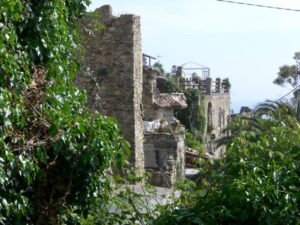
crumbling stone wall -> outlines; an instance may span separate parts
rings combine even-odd
[[[175,78],[181,87],[185,89],[190,88],[195,89],[199,89],[204,95],[204,100],[200,99],[196,100],[193,104],[193,109],[197,109],[202,105],[204,105],[205,121],[204,137],[205,145],[205,152],[210,154],[213,157],[220,157],[225,151],[225,146],[217,147],[216,140],[228,135],[222,131],[227,127],[229,118],[231,114],[230,105],[230,84],[228,79],[223,79],[217,78],[214,80],[209,77],[199,77],[183,78],[183,68],[174,66],[173,70],[175,74]],[[200,121],[196,111],[196,113],[192,113],[191,120],[195,127]]]
[[[143,75],[143,107],[145,131],[144,149],[145,161],[145,168],[150,174],[150,183],[156,186],[172,188],[176,180],[184,177],[185,162],[184,126],[183,128],[175,118],[173,111],[174,108],[182,108],[187,107],[185,97],[183,93],[163,93],[162,95],[157,87],[157,79],[160,75],[158,71],[147,66],[144,66]]]
[[[226,127],[227,127],[228,123],[228,117],[229,117],[231,113],[230,106],[230,95],[228,94],[213,94],[209,95],[205,95],[204,98],[204,109],[206,113],[206,118],[208,118],[209,117],[208,112],[208,107],[210,103],[211,105],[211,120],[212,126],[211,131],[216,130],[214,131],[218,131],[218,137],[221,133],[221,130]],[[208,121],[207,119],[206,126],[206,133],[207,131],[208,125]]]
[[[140,17],[132,15],[122,15],[118,17],[113,17],[111,6],[104,6],[96,10],[102,15],[101,21],[104,25],[103,29],[96,32],[91,36],[85,36],[83,40],[84,54],[84,65],[75,80],[79,87],[86,90],[88,95],[88,106],[91,111],[98,111],[107,116],[113,116],[118,120],[122,135],[130,142],[132,149],[130,159],[131,165],[139,169],[141,173],[146,169],[151,172],[151,183],[158,186],[172,187],[176,179],[183,177],[185,164],[184,129],[173,116],[173,109],[187,107],[185,96],[181,93],[161,94],[156,86],[156,79],[160,73],[151,67],[151,63],[143,66],[141,43]],[[211,130],[208,131],[208,124],[206,124],[207,142],[211,144],[211,135],[222,136],[221,129],[227,126],[227,118],[230,114],[230,98],[227,92],[217,85],[213,92],[211,77],[206,79],[197,84],[187,82],[187,85],[193,88],[198,88],[206,94],[203,102],[196,101],[200,104],[205,104],[206,117],[210,115]],[[83,25],[88,22],[83,20]],[[179,84],[182,79],[177,79]],[[143,126],[145,122],[145,133]]]
[[[182,179],[184,176],[185,158],[184,135],[184,129],[182,126],[182,131],[175,134],[166,132],[162,132],[146,133],[145,136],[144,149],[146,161],[145,162],[145,167],[150,173],[150,181],[153,185],[158,186],[171,188],[174,184],[177,179]]]
[[[219,93],[215,94],[205,95],[204,100],[204,108],[206,116],[205,137],[207,143],[206,148],[206,152],[210,153],[219,158],[225,150],[225,146],[217,147],[214,141],[226,135],[227,134],[222,131],[227,127],[229,118],[231,114],[230,103],[230,94],[220,94]]]
[[[142,57],[141,42],[140,17],[133,15],[122,15],[119,17],[112,16],[112,10],[110,6],[103,6],[95,11],[102,14],[102,19],[100,22],[104,23],[104,28],[90,36],[86,36],[83,41],[84,51],[85,49],[84,60],[84,66],[81,72],[77,76],[75,81],[79,87],[85,89],[88,95],[88,106],[91,111],[101,111],[104,115],[116,117],[120,126],[122,135],[128,140],[131,145],[132,149],[130,160],[131,164],[143,171],[144,165],[143,140],[142,101]]]
[[[157,113],[156,109],[154,105],[155,95],[156,97],[159,93],[158,89],[156,87],[156,78],[160,75],[158,70],[157,72],[157,70],[147,66],[143,66],[143,95],[142,99],[143,105],[143,119],[146,121],[151,121],[157,119]]]

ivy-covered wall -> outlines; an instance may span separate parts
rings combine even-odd
[[[195,147],[200,148],[200,143],[203,143],[204,135],[204,131],[206,123],[205,115],[204,98],[203,94],[197,89],[185,89],[183,91],[186,97],[188,106],[187,108],[183,109],[176,110],[175,115],[177,119],[181,121],[181,123],[185,126],[187,130],[191,135],[185,135],[188,139],[188,140],[187,143],[188,147]],[[193,140],[189,139],[189,138],[195,139]],[[199,143],[196,145],[197,141]],[[193,143],[195,144],[190,144]]]

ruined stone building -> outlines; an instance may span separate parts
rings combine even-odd
[[[122,15],[119,17],[114,17],[110,6],[104,6],[96,10],[101,13],[104,27],[101,31],[95,32],[93,36],[85,38],[83,44],[85,50],[84,59],[84,66],[75,81],[79,87],[85,89],[88,95],[88,105],[91,111],[99,111],[105,115],[115,117],[118,121],[122,135],[128,140],[131,146],[130,164],[142,173],[147,169],[152,174],[150,178],[154,184],[161,186],[166,186],[170,187],[175,181],[175,176],[183,176],[184,172],[184,132],[184,128],[178,128],[179,124],[173,117],[172,112],[173,108],[180,107],[186,107],[185,98],[183,94],[166,95],[160,94],[155,84],[156,78],[160,73],[147,65],[143,65],[143,59],[141,47],[141,41],[140,18],[134,15]]]
[[[172,187],[176,179],[184,176],[185,162],[184,128],[173,115],[173,109],[187,107],[186,100],[183,93],[162,93],[156,82],[160,77],[160,73],[151,67],[151,57],[142,54],[141,40],[140,17],[133,15],[123,15],[116,17],[112,15],[112,10],[110,6],[103,6],[95,11],[101,13],[101,21],[104,25],[104,28],[83,39],[84,53],[84,65],[75,80],[76,84],[87,92],[89,110],[100,112],[107,116],[115,117],[119,124],[122,135],[127,139],[131,146],[130,164],[138,169],[142,175],[147,170],[150,174],[150,180],[152,184],[165,187]],[[209,93],[205,99],[206,110],[210,119],[206,127],[213,126],[213,130],[208,133],[216,132],[219,136],[220,130],[218,113],[221,112],[221,125],[226,126],[225,118],[229,113],[229,96],[220,93]]]
[[[184,68],[180,66],[181,67],[172,66],[176,70],[176,74],[175,78],[177,79],[178,85],[185,89],[190,88],[199,89],[203,93],[204,97],[201,102],[201,98],[198,99],[197,106],[204,105],[205,117],[206,118],[204,131],[205,151],[207,155],[213,158],[220,158],[225,151],[225,146],[218,146],[217,141],[228,134],[225,130],[227,126],[230,119],[231,112],[230,105],[230,84],[228,79],[224,79],[216,78],[214,81],[209,75],[209,71],[206,67],[204,71],[201,78],[200,76],[188,78],[184,78],[183,73]]]
[[[141,43],[140,20],[139,16],[129,15],[123,15],[119,17],[113,17],[111,7],[109,6],[104,6],[97,10],[101,15],[105,28],[84,39],[83,45],[85,50],[84,57],[85,64],[75,80],[78,86],[86,90],[88,95],[88,106],[93,111],[98,111],[107,116],[111,116],[117,118],[122,134],[129,142],[132,148],[130,159],[131,164],[139,169],[143,172],[144,165],[143,142],[142,100],[142,60]]]
[[[160,91],[156,84],[157,79],[160,75],[158,71],[154,70],[149,66],[145,65],[143,69],[143,104],[144,108],[143,112],[144,118],[144,145],[145,169],[150,172],[151,176],[150,178],[153,185],[170,187],[175,183],[176,179],[184,177],[185,161],[184,128],[174,116],[173,110],[176,108],[183,108],[187,107],[186,100],[183,93],[160,93]]]

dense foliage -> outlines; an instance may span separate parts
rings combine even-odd
[[[119,131],[114,121],[97,114],[92,116],[85,107],[86,96],[74,86],[72,81],[78,68],[78,52],[77,20],[84,15],[87,0],[66,0],[48,1],[26,0],[1,0],[0,5],[0,224],[10,225],[17,224],[143,224],[150,223],[157,215],[157,211],[149,211],[147,200],[129,188],[130,184],[120,187],[116,185],[126,181],[117,182],[113,190],[110,180],[113,176],[109,167],[121,167],[129,145],[119,135]],[[153,224],[265,224],[269,225],[300,224],[299,166],[300,162],[300,125],[289,108],[275,103],[259,107],[254,118],[247,119],[237,118],[233,126],[237,130],[223,160],[214,163],[203,161],[201,175],[196,183],[188,182],[182,186],[181,196],[171,204],[160,208],[160,218]],[[202,109],[194,108],[194,103],[200,95],[194,90],[186,90],[189,108],[182,114],[182,121],[193,133],[196,129],[201,133],[204,125]],[[129,183],[141,179],[127,173]],[[189,120],[195,112],[200,119],[195,123]]]
[[[186,130],[185,136],[186,140],[186,144],[187,146],[196,150],[202,151],[203,147],[203,139],[205,123],[205,119],[204,104],[201,104],[204,98],[204,97],[200,90],[196,89],[189,88],[187,89],[183,89],[174,83],[173,79],[172,79],[170,74],[167,74],[163,84],[163,88],[161,89],[161,93],[172,93],[177,92],[185,94],[187,104],[187,108],[181,109],[175,109],[175,117],[185,126]],[[161,63],[157,62],[153,66],[157,69],[163,74],[164,70]],[[198,105],[200,101],[200,106]]]
[[[293,89],[294,99],[292,99],[293,105],[297,112],[297,118],[299,122],[300,120],[300,52],[296,52],[294,55],[295,64],[293,65],[284,65],[279,68],[279,73],[278,71],[277,77],[273,82],[278,85],[284,86],[285,85],[290,85]]]
[[[221,161],[211,164],[205,161],[203,165],[202,175],[199,177],[198,186],[193,183],[184,186],[181,198],[176,201],[174,205],[168,205],[157,223],[158,224],[252,224],[282,225],[287,224],[300,224],[300,213],[299,209],[300,197],[298,190],[300,185],[299,173],[300,157],[300,125],[287,106],[275,103],[269,103],[258,107],[255,120],[244,119],[240,118],[235,121],[236,125],[243,128],[233,139],[227,150],[225,158]]]
[[[87,218],[81,220],[81,224],[84,225],[100,224],[115,225],[121,225],[152,224],[154,220],[158,216],[159,212],[155,205],[158,202],[155,202],[156,196],[156,190],[152,185],[146,184],[132,185],[132,182],[140,179],[135,176],[136,172],[133,170],[126,170],[128,175],[126,179],[121,177],[116,178],[113,187],[113,192],[107,191],[103,194],[110,195],[104,203],[101,199],[94,204],[93,208]]]
[[[294,87],[298,86],[300,81],[300,68],[299,70],[300,62],[300,52],[296,52],[294,56],[294,59],[296,64],[294,65],[284,65],[279,68],[278,76],[277,77],[274,81],[275,84],[282,85],[288,84]]]
[[[186,97],[188,107],[184,109],[180,109],[176,110],[175,115],[178,120],[185,126],[188,131],[187,136],[188,140],[187,145],[190,147],[195,148],[200,150],[201,148],[201,144],[203,141],[204,130],[205,124],[205,119],[204,104],[201,104],[203,100],[203,96],[199,90],[190,88],[188,89],[182,90]],[[200,101],[200,106],[199,107],[199,103]],[[188,135],[191,134],[193,135]]]
[[[186,146],[195,150],[199,150],[197,151],[202,152],[203,146],[203,144],[201,140],[200,142],[201,138],[200,140],[196,138],[194,134],[188,130],[185,130],[185,144]]]
[[[173,93],[177,92],[182,93],[182,89],[175,84],[174,83],[173,81],[169,76],[165,81],[164,87],[165,91],[165,93]]]
[[[158,61],[157,62],[153,64],[153,68],[154,68],[158,70],[160,72],[161,76],[164,76],[165,71],[162,64]]]
[[[75,224],[79,221],[79,217],[85,217],[95,202],[103,199],[102,188],[107,189],[108,182],[104,176],[113,161],[119,167],[124,153],[128,147],[125,141],[119,136],[119,132],[115,122],[100,115],[91,116],[85,106],[86,98],[84,94],[75,87],[72,81],[78,68],[77,52],[78,48],[78,40],[76,23],[79,18],[83,16],[88,0],[68,0],[48,1],[26,0],[0,0],[0,7],[0,224],[59,224],[63,222],[69,224]]]

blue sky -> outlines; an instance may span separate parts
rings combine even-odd
[[[295,51],[300,51],[300,12],[294,12],[223,3],[215,0],[121,0],[92,0],[90,11],[105,4],[110,4],[113,8],[113,15],[128,14],[135,14],[141,17],[143,52],[150,55],[157,57],[164,66],[165,70],[169,71],[172,65],[179,65],[192,61],[210,67],[212,77],[229,77],[232,85],[231,107],[237,113],[242,105],[253,107],[258,103],[268,99],[276,100],[289,91],[289,89],[272,84],[281,65],[294,63],[292,58]],[[300,9],[300,0],[240,0],[238,1],[274,6]]]

